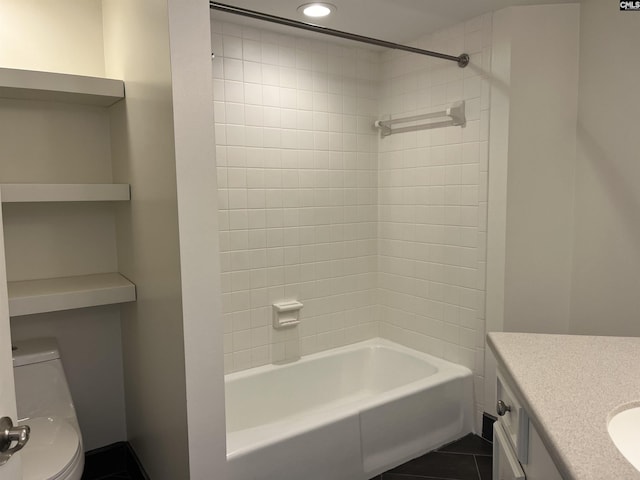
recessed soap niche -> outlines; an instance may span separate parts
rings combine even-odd
[[[301,302],[294,300],[278,302],[272,305],[273,313],[273,328],[277,329],[277,330],[294,327],[300,324],[300,315],[303,305]]]

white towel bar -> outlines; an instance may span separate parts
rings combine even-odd
[[[379,120],[374,123],[375,127],[380,129],[382,138],[396,133],[436,128],[451,126],[459,126],[463,127],[466,125],[465,110],[465,102],[461,101],[441,111],[434,112],[407,117],[387,120]],[[396,128],[390,128],[394,124],[418,122],[422,120],[434,119],[448,117],[449,120],[408,126]]]

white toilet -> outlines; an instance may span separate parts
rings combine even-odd
[[[52,338],[43,338],[14,343],[13,360],[19,424],[28,424],[31,429],[30,439],[21,451],[23,470],[23,480],[80,480],[84,465],[84,456],[81,433],[60,357],[56,340]]]

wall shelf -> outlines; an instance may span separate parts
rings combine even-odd
[[[124,98],[124,84],[121,80],[37,71],[0,68],[0,98],[55,101],[59,102],[94,105],[107,107]]]
[[[98,201],[126,201],[130,200],[130,188],[129,184],[28,184],[13,183],[9,184],[0,184],[0,188],[2,203],[35,202],[75,202]]]
[[[135,285],[118,273],[107,273],[105,274],[98,274],[24,281],[8,282],[9,304],[10,316],[17,316],[95,306],[128,302],[136,300],[136,289]]]

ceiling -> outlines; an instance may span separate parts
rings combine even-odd
[[[331,28],[398,43],[406,43],[429,33],[451,26],[479,15],[513,5],[551,4],[556,3],[577,3],[578,0],[326,0],[338,8],[327,20],[314,20],[314,23]],[[297,12],[297,7],[312,0],[215,0],[221,3],[292,19],[309,22],[303,15]],[[245,23],[238,15],[214,13],[214,15],[222,15],[224,20]]]

